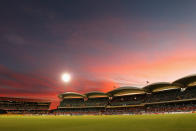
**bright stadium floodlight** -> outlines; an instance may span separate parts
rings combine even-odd
[[[62,80],[67,83],[70,82],[71,78],[71,75],[68,73],[64,73],[62,76]]]

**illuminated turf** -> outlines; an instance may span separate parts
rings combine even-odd
[[[169,115],[147,115],[125,116],[0,116],[0,131],[123,131],[178,131],[196,131],[196,114],[171,114]]]

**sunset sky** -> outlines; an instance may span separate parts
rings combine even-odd
[[[146,80],[151,83],[158,82],[171,82],[179,78],[196,73],[196,0],[46,0],[48,1],[40,0],[0,0],[0,96],[26,97],[45,98],[54,101],[58,100],[57,95],[66,91],[84,93],[91,91],[101,91],[106,92],[120,86],[131,86],[142,87],[146,85]],[[61,79],[61,75],[65,72],[71,73],[72,81],[69,83],[64,83]]]

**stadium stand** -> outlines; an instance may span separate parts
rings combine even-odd
[[[87,98],[85,102],[85,106],[106,106],[108,103],[109,98],[108,95],[102,92],[94,91],[95,92],[90,92],[85,94],[86,98]]]
[[[142,104],[140,103],[144,102],[145,97],[146,93],[142,89],[134,87],[121,87],[116,89],[115,89],[107,93],[111,98],[112,96],[112,98],[109,102],[110,105],[113,106],[118,106],[129,105],[133,105]]]
[[[106,114],[104,115],[123,114],[131,114],[160,113],[183,112],[196,112],[196,75],[192,75],[185,77],[181,78],[171,83],[165,82],[154,83],[147,85],[142,88],[134,87],[122,87],[116,88],[106,93],[97,91],[89,92],[85,94],[81,94],[73,92],[66,92],[59,95],[60,103],[57,109],[51,110],[49,112],[50,102],[36,99],[18,98],[4,97],[0,97],[0,113],[30,114],[48,114],[50,113],[58,115],[83,115],[87,114],[98,115]]]
[[[21,114],[28,113],[32,114],[44,112],[43,113],[49,112],[48,111],[51,103],[47,101],[38,99],[19,98],[7,97],[0,97],[0,109],[6,111],[8,113],[12,113]]]
[[[176,102],[164,103],[152,104],[146,105],[145,110],[146,113],[160,113],[179,112],[196,111],[196,101],[182,101],[180,102]]]
[[[149,93],[148,98],[147,97],[145,103],[157,102],[164,101],[176,100],[180,99],[181,93],[181,88],[179,86],[175,86],[169,83],[154,83],[144,87],[143,89],[147,92]]]
[[[186,89],[181,97],[183,98],[181,99],[189,99],[196,98],[196,86],[194,86],[190,87],[186,88]]]
[[[67,92],[63,94],[58,95],[60,96],[59,97],[61,100],[60,104],[58,108],[64,108],[69,107],[67,108],[72,107],[80,107],[84,106],[84,95],[82,95],[78,93],[71,92]]]
[[[123,87],[117,88],[107,93],[99,92],[90,92],[83,95],[76,93],[69,93],[60,94],[61,102],[60,106],[53,112],[58,113],[77,115],[76,114],[82,115],[80,114],[104,114],[108,115],[115,114],[133,114],[154,113],[175,112],[179,112],[196,111],[196,75],[191,75],[193,76],[188,76],[177,80],[172,83],[162,82],[150,84],[142,88],[132,87]],[[66,94],[70,94],[68,99]],[[76,96],[81,96],[77,99]]]

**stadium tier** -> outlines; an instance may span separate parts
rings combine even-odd
[[[54,113],[59,114],[135,114],[148,113],[153,112],[153,113],[181,111],[196,111],[196,75],[191,75],[193,76],[188,76],[177,80],[171,83],[166,82],[162,82],[150,84],[142,88],[132,87],[120,87],[106,93],[96,91],[83,94],[76,93],[72,92],[68,92],[58,95],[61,100],[60,104],[56,110],[54,110]]]
[[[39,99],[35,99],[21,98],[5,97],[0,97],[0,110],[2,110],[8,113],[12,113],[21,114],[28,113],[32,114],[37,113],[44,113],[48,112],[48,110],[50,106],[50,102],[41,100]]]
[[[109,105],[112,106],[119,106],[134,105],[141,104],[144,100],[146,95],[144,90],[139,88],[133,87],[121,87],[116,89],[115,89],[107,93],[112,99],[109,101]]]
[[[94,91],[95,92],[90,92],[84,95],[87,97],[87,98],[85,102],[85,106],[96,106],[94,107],[98,106],[96,107],[102,107],[100,106],[105,107],[108,103],[109,98],[108,95],[102,92]]]

